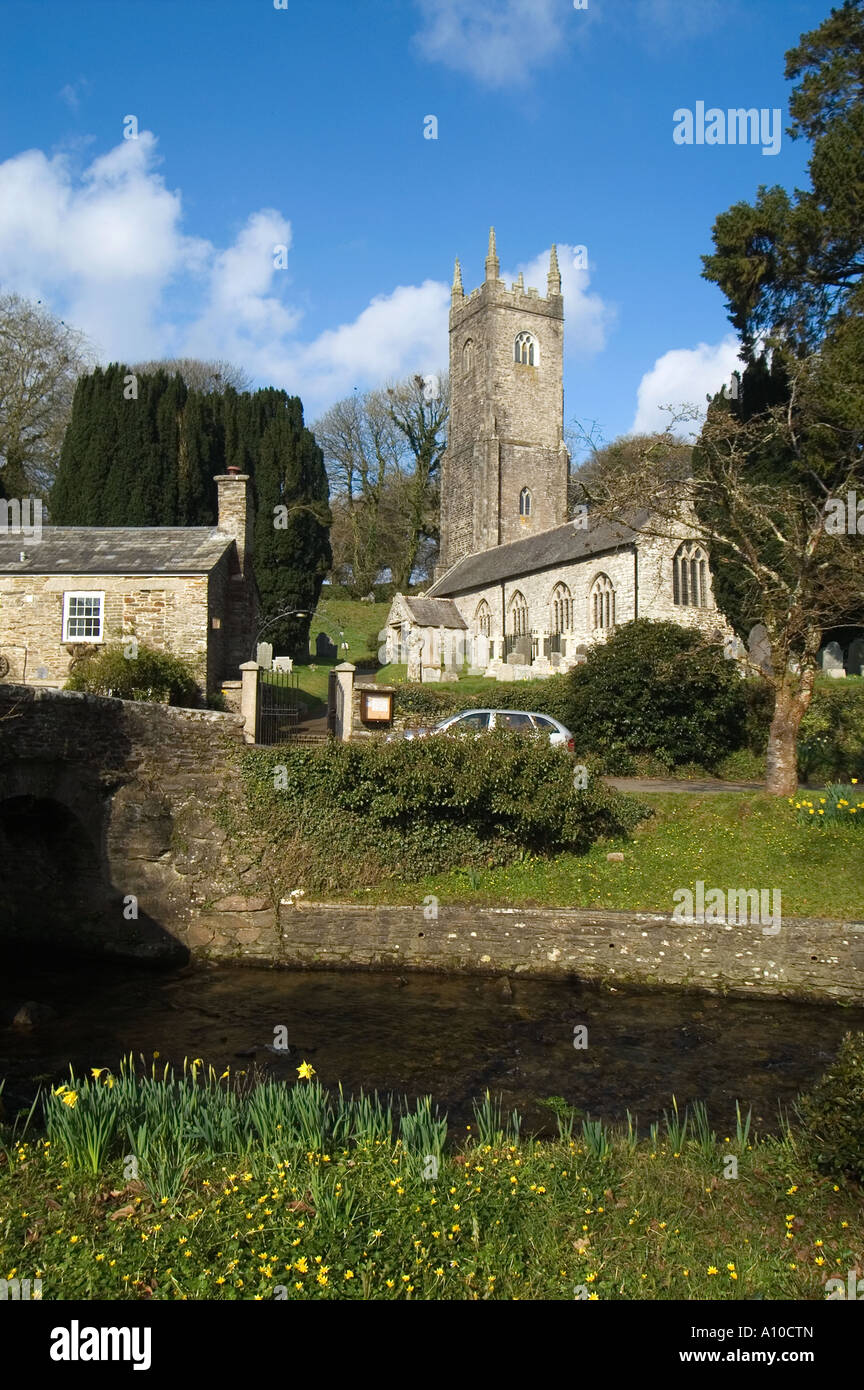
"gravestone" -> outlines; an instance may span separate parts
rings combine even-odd
[[[864,675],[864,638],[858,637],[850,644],[847,666],[847,675]]]
[[[740,660],[746,656],[747,650],[740,638],[734,635],[726,638],[724,645],[724,655],[727,660]]]
[[[421,632],[414,630],[410,635],[408,642],[407,669],[407,681],[416,681],[422,680],[422,659],[424,643],[424,638]]]
[[[825,674],[835,678],[841,678],[845,676],[842,650],[838,642],[834,641],[827,643],[821,652],[822,662],[822,669]]]
[[[750,662],[763,671],[770,672],[772,668],[770,645],[767,630],[763,624],[757,624],[751,629],[748,639],[748,650]]]
[[[506,665],[511,666],[521,665],[523,662],[523,657],[515,650],[509,653],[506,659]]]
[[[338,651],[336,645],[324,631],[317,633],[315,641],[315,653],[316,659],[326,662],[337,660]]]
[[[273,647],[271,643],[257,643],[257,649],[256,660],[260,668],[268,671],[272,669],[273,659]]]
[[[289,672],[293,671],[293,659],[289,657],[276,657],[272,659],[272,671],[278,671]]]
[[[515,640],[513,647],[513,653],[518,655],[521,664],[530,664],[532,657],[532,640],[530,636],[526,634],[518,636]]]

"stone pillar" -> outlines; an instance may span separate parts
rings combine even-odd
[[[349,741],[352,733],[353,717],[353,691],[355,666],[347,662],[342,662],[334,668],[336,683],[335,737],[341,741]]]
[[[241,694],[240,711],[245,720],[244,736],[246,743],[254,743],[256,735],[258,698],[259,668],[258,663],[253,661],[247,661],[240,666],[241,676]]]

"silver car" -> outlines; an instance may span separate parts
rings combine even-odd
[[[402,736],[407,739],[420,738],[443,733],[454,734],[472,734],[476,736],[494,729],[503,729],[547,737],[551,745],[565,748],[569,752],[575,752],[574,736],[564,725],[549,715],[529,711],[490,709],[472,709],[449,717],[429,728],[407,729]]]

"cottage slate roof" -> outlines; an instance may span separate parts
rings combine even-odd
[[[427,593],[428,598],[438,598],[456,594],[614,550],[633,542],[650,515],[649,511],[640,511],[635,515],[632,526],[599,518],[590,518],[587,529],[571,521],[537,534],[464,557],[430,587]]]
[[[425,626],[455,628],[467,630],[467,625],[454,602],[450,599],[403,597],[402,602],[408,610],[409,615],[418,626]]]
[[[0,533],[0,574],[135,575],[172,575],[208,573],[234,542],[233,536],[214,527],[58,527],[45,526],[39,540],[34,536]]]

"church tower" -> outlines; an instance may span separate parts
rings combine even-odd
[[[556,248],[552,246],[545,298],[523,284],[522,274],[510,288],[500,279],[494,227],[490,232],[484,284],[466,296],[458,259],[455,266],[449,324],[451,404],[447,448],[442,467],[440,538],[440,557],[436,578],[465,555],[485,550],[553,527],[567,520],[568,453],[563,441],[563,300]]]

